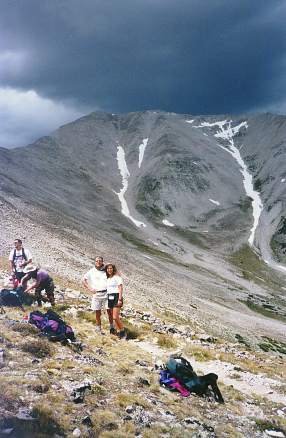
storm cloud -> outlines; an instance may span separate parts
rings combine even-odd
[[[273,111],[284,113],[286,109],[285,47],[286,43],[285,21],[286,15],[286,4],[284,0],[213,0],[209,2],[200,0],[84,0],[80,2],[76,0],[12,0],[0,2],[0,89],[21,93],[34,91],[40,99],[52,101],[59,110],[59,122],[52,129],[62,124],[66,117],[61,117],[63,106],[71,117],[94,110],[125,112],[153,109],[192,114],[229,114],[257,111]],[[5,139],[2,134],[0,146],[4,146]],[[43,109],[43,127],[47,117]]]

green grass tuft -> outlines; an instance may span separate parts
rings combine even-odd
[[[279,292],[283,284],[282,278],[280,278],[277,273],[267,266],[267,264],[261,259],[258,256],[248,245],[243,245],[240,249],[232,254],[229,258],[230,262],[239,268],[244,278],[250,281],[252,281],[260,285],[267,286]]]
[[[53,349],[47,340],[41,339],[38,340],[25,342],[22,346],[22,351],[27,352],[33,355],[38,358],[42,358],[44,357],[51,356],[53,353]]]
[[[177,344],[175,340],[170,336],[163,334],[159,334],[158,337],[158,345],[163,348],[171,349],[172,348],[176,348],[177,346]]]

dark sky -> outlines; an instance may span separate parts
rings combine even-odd
[[[155,109],[188,114],[218,114],[269,111],[286,114],[286,25],[286,0],[4,0],[0,1],[0,146],[9,147],[25,144],[49,132],[60,125],[81,115],[96,110],[110,111],[114,113]]]

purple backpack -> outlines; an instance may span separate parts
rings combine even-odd
[[[41,330],[42,334],[52,341],[59,341],[63,342],[68,340],[75,341],[75,336],[72,328],[66,324],[64,320],[55,312],[52,310],[48,310],[47,314],[37,311],[31,312],[30,315],[29,323],[33,324]]]
[[[42,331],[43,330],[44,330],[47,324],[47,320],[45,316],[42,312],[38,311],[34,311],[30,313],[29,323],[30,323],[34,325],[39,329]]]

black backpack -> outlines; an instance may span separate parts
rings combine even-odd
[[[28,293],[23,291],[23,287],[22,286],[18,286],[15,290],[18,296],[20,301],[21,301],[22,305],[24,304],[28,306],[32,306],[30,305],[35,301],[35,297],[32,295]]]
[[[171,375],[175,377],[183,384],[188,381],[195,377],[197,377],[197,375],[194,371],[192,366],[189,361],[188,362],[185,358],[178,356],[171,356],[167,362],[166,365],[167,370],[169,371]]]
[[[20,307],[22,310],[23,308],[21,299],[16,290],[2,289],[0,292],[0,306],[15,307]]]
[[[220,391],[218,387],[217,382],[218,377],[216,374],[212,373],[202,376],[198,376],[193,369],[189,361],[179,356],[171,356],[165,365],[167,369],[173,377],[177,378],[182,385],[188,390],[193,393],[200,395],[206,395],[208,392],[208,388],[211,387],[214,394],[215,400],[220,403],[224,403],[224,400]]]

